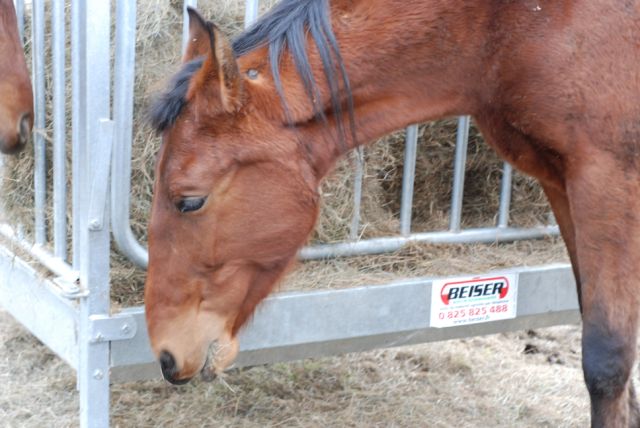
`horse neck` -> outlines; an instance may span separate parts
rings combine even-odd
[[[355,135],[347,133],[342,139],[337,136],[337,122],[342,121],[346,130],[351,129],[348,114],[344,112],[341,118],[329,117],[328,123],[313,121],[299,128],[301,140],[311,142],[311,154],[315,168],[320,178],[330,170],[338,158],[351,149],[411,124],[459,114],[473,114],[477,103],[478,83],[482,60],[483,34],[487,34],[487,11],[482,8],[483,1],[463,2],[452,0],[425,2],[421,0],[360,0],[344,5],[342,1],[334,1],[332,8],[332,24],[349,77],[355,108]]]

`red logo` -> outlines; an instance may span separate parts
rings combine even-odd
[[[445,283],[441,290],[441,298],[444,304],[448,305],[450,301],[458,299],[464,299],[491,296],[497,296],[499,300],[505,298],[509,290],[509,280],[505,277],[494,277],[492,278],[478,278],[470,280],[455,282]]]

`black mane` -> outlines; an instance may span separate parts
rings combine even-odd
[[[285,101],[279,67],[280,59],[287,48],[292,56],[308,97],[313,106],[315,117],[327,120],[320,100],[318,85],[310,65],[306,47],[307,33],[311,35],[319,53],[323,66],[324,76],[330,89],[331,107],[337,118],[341,117],[343,108],[341,86],[345,94],[353,134],[353,105],[349,82],[336,39],[331,27],[328,0],[282,0],[252,26],[236,38],[233,43],[233,49],[237,57],[264,46],[269,46],[269,58],[275,85],[283,104],[288,121],[292,122]],[[163,131],[174,124],[186,102],[185,98],[190,78],[202,66],[202,59],[197,59],[184,65],[180,72],[173,79],[169,90],[160,96],[151,111],[151,123],[159,131]],[[341,120],[337,120],[338,132],[342,139],[344,131]]]

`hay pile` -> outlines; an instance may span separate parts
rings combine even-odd
[[[553,239],[548,242],[524,243],[488,246],[415,246],[391,255],[306,263],[283,285],[288,288],[308,288],[322,283],[337,286],[368,282],[379,282],[394,277],[413,275],[439,275],[478,271],[517,264],[534,264],[566,259],[561,241]],[[153,95],[160,89],[178,66],[182,26],[182,1],[142,0],[138,3],[137,62],[136,67],[131,204],[132,228],[141,241],[146,241],[146,226],[151,200],[154,159],[160,140],[144,121],[146,108]],[[455,120],[420,125],[414,204],[413,231],[444,230],[448,222],[455,136]],[[366,160],[361,233],[363,237],[383,236],[398,232],[398,216],[402,177],[404,138],[402,131],[369,146],[365,153]],[[495,224],[498,207],[502,163],[473,128],[469,145],[463,214],[463,226],[486,226]],[[347,159],[339,164],[335,172],[323,184],[324,204],[320,220],[312,238],[313,242],[333,242],[347,238],[351,214],[353,163]],[[31,234],[33,214],[32,172],[33,165],[31,153],[23,153],[17,159],[9,158],[2,184],[4,211],[9,218],[23,220],[26,234]],[[526,226],[547,222],[548,207],[541,189],[530,179],[517,174],[514,178],[513,205],[511,213],[512,224]],[[112,296],[115,302],[125,305],[141,303],[144,274],[114,250],[112,254]],[[229,34],[236,34],[241,30],[245,3],[238,0],[201,0],[198,5],[204,15],[213,18]],[[51,118],[47,117],[48,128],[41,130],[49,141],[52,134]],[[275,1],[262,2],[265,8]],[[66,115],[70,130],[70,110]],[[318,278],[317,271],[327,274]]]

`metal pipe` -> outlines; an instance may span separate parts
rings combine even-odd
[[[132,146],[132,130],[135,58],[136,14],[136,3],[128,0],[118,0],[116,8],[115,60],[114,67],[115,71],[113,112],[115,125],[114,142],[112,154],[111,187],[111,210],[112,232],[114,240],[119,250],[137,265],[144,268],[148,262],[147,250],[138,241],[131,230],[130,221],[130,190]]]
[[[412,205],[414,189],[415,172],[417,153],[418,125],[411,125],[406,130],[405,154],[403,170],[403,180],[401,201],[400,214],[400,231],[403,236],[409,235],[411,230]]]
[[[72,217],[73,221],[72,236],[72,264],[74,269],[80,270],[80,256],[82,252],[81,231],[86,225],[86,215],[88,206],[87,195],[83,181],[77,178],[81,177],[82,167],[87,161],[86,114],[86,88],[87,84],[86,73],[86,57],[82,54],[85,50],[86,40],[86,28],[82,23],[86,15],[86,0],[72,0],[71,9],[72,16],[71,23],[71,37],[72,49],[71,53],[72,65],[72,176],[76,178],[72,182]]]
[[[512,175],[512,166],[507,162],[505,162],[503,168],[503,175],[501,185],[501,189],[499,210],[498,227],[508,227],[510,205],[511,199]]]
[[[450,218],[450,231],[455,232],[460,232],[463,196],[464,180],[469,130],[470,116],[461,116],[458,120],[458,124],[456,140],[456,148],[454,164],[454,172],[452,198]]]
[[[245,5],[244,28],[247,28],[251,25],[257,20],[259,12],[259,0],[246,0]]]
[[[349,236],[351,240],[357,240],[359,237],[359,230],[361,215],[361,208],[362,190],[364,170],[364,151],[361,145],[355,149],[354,153],[356,164],[355,162],[354,183],[354,193],[353,198],[354,204],[353,215],[351,223]]]
[[[43,1],[35,1],[32,5],[33,9],[32,18],[32,64],[34,99],[34,206],[35,228],[35,242],[43,245],[46,241],[45,213],[46,205],[46,161],[44,133],[45,129],[45,40],[44,34],[45,30],[45,7]]]
[[[370,239],[353,242],[319,245],[303,248],[299,253],[299,259],[308,260],[376,254],[395,251],[411,243],[454,244],[487,243],[507,242],[516,240],[541,238],[549,236],[555,236],[559,234],[558,226],[541,226],[532,228],[497,228],[467,229],[460,232],[443,231],[439,232],[416,233],[403,237],[387,237]]]
[[[191,7],[196,8],[197,6],[197,0],[184,0],[183,7],[183,23],[182,46],[182,53],[184,54],[188,42],[189,36],[189,20],[187,11],[187,7]]]
[[[9,224],[0,224],[0,234],[12,243],[32,257],[55,275],[64,278],[78,278],[79,272],[75,270],[61,258],[53,255],[44,247],[38,244],[34,244],[20,237],[16,231]]]
[[[65,5],[63,1],[53,1],[52,6],[52,38],[53,92],[53,187],[54,223],[54,255],[65,260],[67,251],[66,228],[66,211],[67,207],[66,198],[66,125],[65,102]]]
[[[21,44],[24,44],[24,0],[14,0],[14,5],[16,12],[17,22],[18,28]]]

